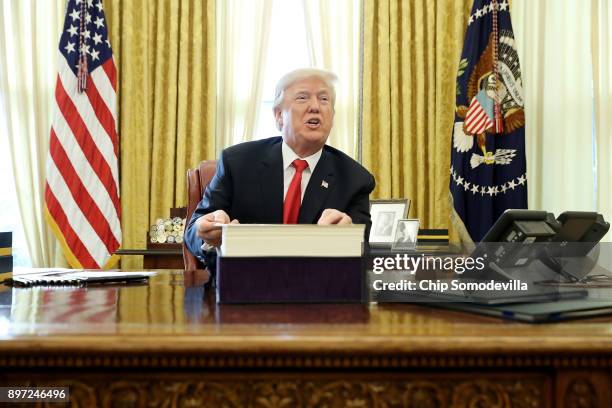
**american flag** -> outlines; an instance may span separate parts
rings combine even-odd
[[[59,42],[58,73],[54,98],[54,112],[51,130],[45,193],[46,219],[58,239],[71,266],[77,268],[101,268],[110,266],[116,258],[111,257],[121,244],[120,206],[118,168],[118,137],[116,129],[116,101],[117,75],[101,0],[68,0],[63,31]]]
[[[481,90],[472,100],[466,115],[465,124],[466,131],[470,134],[479,134],[490,128],[494,125],[494,104],[492,99],[488,97],[485,90]]]

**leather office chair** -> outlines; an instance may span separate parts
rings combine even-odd
[[[196,168],[187,170],[187,183],[188,203],[186,216],[187,224],[191,217],[203,195],[204,191],[214,176],[216,171],[216,160],[204,160]],[[184,241],[182,246],[185,270],[192,271],[199,269],[204,269],[203,264],[194,256],[188,250]]]

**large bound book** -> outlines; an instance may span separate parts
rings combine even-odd
[[[362,245],[365,227],[361,225],[336,226],[296,225],[223,225],[222,244],[217,261],[216,279],[217,291],[217,302],[222,303],[294,303],[361,302],[365,293],[362,260]]]
[[[217,261],[217,302],[222,303],[292,303],[296,302],[313,303],[326,303],[361,302],[365,294],[363,271],[361,257],[243,257],[239,258],[219,257]]]

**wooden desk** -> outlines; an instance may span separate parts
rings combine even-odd
[[[73,406],[172,407],[445,407],[610,407],[612,383],[612,317],[545,325],[528,325],[411,305],[300,305],[218,306],[203,291],[204,274],[183,276],[183,271],[163,271],[146,286],[70,289],[16,289],[0,293],[0,385],[69,385]]]

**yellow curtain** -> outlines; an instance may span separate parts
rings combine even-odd
[[[375,176],[377,185],[372,198],[392,198],[405,197],[411,200],[410,217],[419,218],[423,228],[450,228],[448,196],[449,185],[450,148],[455,105],[455,86],[458,64],[472,0],[404,1],[400,0],[364,1],[364,50],[363,73],[362,162]]]
[[[123,248],[145,248],[148,228],[157,218],[168,217],[170,207],[185,206],[187,201],[185,179],[186,170],[197,165],[202,159],[214,159],[215,53],[215,0],[109,0],[104,3],[110,31],[110,39],[119,72],[119,113],[121,200],[122,208]],[[123,258],[122,267],[141,267],[142,260]]]

